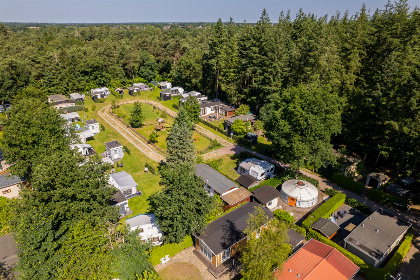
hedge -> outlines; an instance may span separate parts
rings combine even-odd
[[[348,197],[346,197],[345,202],[345,204],[367,215],[370,215],[372,212],[371,208],[368,206],[361,203],[355,199]],[[327,189],[329,188],[325,189],[324,188],[323,192],[331,197],[338,193],[340,193],[339,192],[333,189]]]
[[[408,200],[394,196],[388,194],[376,189],[369,189],[367,193],[367,197],[370,199],[385,205],[394,206],[397,204],[402,205],[402,207],[407,207],[408,203],[409,204]]]
[[[150,260],[153,266],[154,266],[160,263],[160,259],[168,255],[172,257],[181,251],[193,245],[192,237],[189,235],[187,235],[182,242],[178,243],[171,243],[159,246],[153,247],[150,252]]]
[[[364,189],[364,185],[362,183],[355,181],[350,178],[343,175],[335,172],[332,177],[332,181],[339,185],[339,186],[358,194],[362,194]]]
[[[147,162],[145,163],[145,167],[147,167],[150,172],[154,175],[156,175],[156,168]]]
[[[307,228],[305,229],[309,230],[311,225],[320,218],[323,217],[323,218],[327,218],[336,210],[342,205],[345,203],[346,195],[341,193],[338,193],[332,197],[321,205],[302,222],[302,227]]]

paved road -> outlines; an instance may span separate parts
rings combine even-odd
[[[17,258],[18,251],[16,243],[14,239],[11,235],[6,235],[1,237],[0,238],[0,266],[3,271],[4,269],[4,273],[5,279],[14,279],[14,275],[11,273],[11,269],[16,265],[18,261],[18,256]],[[0,279],[3,279],[1,273],[0,274]]]

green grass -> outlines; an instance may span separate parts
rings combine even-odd
[[[153,266],[154,266],[160,263],[160,259],[168,254],[171,258],[172,257],[181,251],[193,245],[193,241],[191,236],[187,235],[182,242],[178,243],[171,243],[160,246],[153,247],[150,252],[150,260]]]
[[[217,157],[205,162],[205,163],[209,163],[211,161],[215,160],[222,159],[222,164],[219,166],[218,171],[230,179],[234,181],[241,175],[235,170],[241,161],[236,155],[222,155],[224,156]]]

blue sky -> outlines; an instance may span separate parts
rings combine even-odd
[[[301,7],[304,12],[322,16],[326,14],[332,15],[339,11],[343,14],[347,9],[351,15],[359,11],[364,2],[372,12],[378,8],[383,9],[387,1],[381,0],[249,0],[121,0],[0,0],[0,22],[44,22],[67,23],[85,23],[142,22],[215,22],[219,18],[227,22],[231,16],[237,22],[256,22],[260,16],[262,11],[265,7],[272,21],[276,22],[280,12],[290,10],[293,17]],[[419,0],[408,0],[408,4],[412,7],[420,4]]]

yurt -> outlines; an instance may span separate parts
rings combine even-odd
[[[281,196],[282,200],[292,206],[299,207],[309,207],[313,206],[317,203],[318,199],[318,191],[316,187],[310,183],[305,181],[299,180],[287,180],[282,185],[281,192]]]

